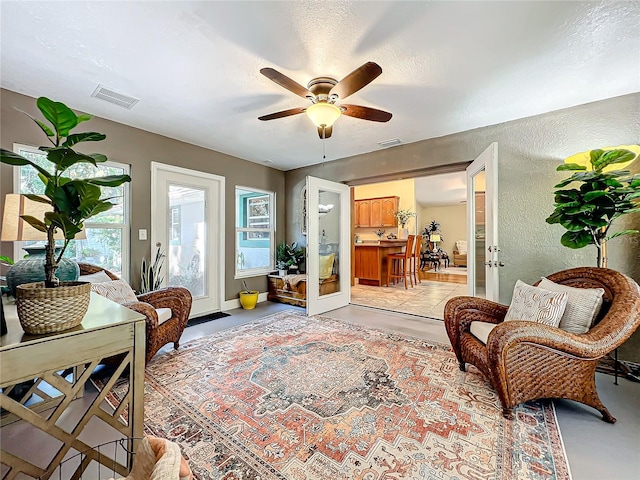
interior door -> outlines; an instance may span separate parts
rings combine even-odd
[[[152,197],[151,210],[152,218],[151,239],[155,256],[155,246],[159,241],[166,255],[162,272],[165,286],[185,286],[194,297],[190,318],[221,310],[222,287],[224,282],[224,240],[221,227],[224,223],[224,178],[218,176],[158,163],[152,161]]]
[[[468,270],[467,275],[468,295],[486,298],[497,302],[499,293],[499,269],[502,265],[499,259],[497,194],[498,190],[497,172],[498,152],[498,145],[494,142],[473,161],[466,170],[467,176],[467,225],[468,239],[467,264]]]
[[[346,185],[308,176],[306,180],[307,192],[307,212],[308,218],[307,233],[307,315],[314,315],[348,305],[350,301],[351,239],[350,200],[350,188]]]

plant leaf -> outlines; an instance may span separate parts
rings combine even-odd
[[[10,165],[19,166],[30,165],[47,178],[51,178],[51,174],[46,170],[35,163],[11,151],[3,149],[0,149],[0,162],[5,163]]]
[[[66,140],[61,146],[69,148],[76,144],[81,142],[94,141],[100,141],[105,139],[106,135],[100,133],[94,132],[84,132],[86,133],[73,134],[69,135]]]
[[[576,249],[582,248],[592,243],[593,243],[593,237],[587,231],[583,230],[582,231],[572,232],[573,231],[566,232],[562,235],[561,240],[561,244],[569,248]]]
[[[85,179],[86,182],[95,185],[101,186],[116,187],[126,182],[131,181],[131,177],[125,174],[123,175],[112,175],[101,177],[91,178]]]
[[[640,233],[640,231],[632,229],[628,230],[625,230],[617,232],[605,238],[605,241],[607,241],[620,236]]]
[[[609,193],[606,191],[601,190],[597,190],[595,191],[587,192],[584,196],[584,201],[589,202],[594,199],[604,196],[605,196]]]
[[[35,229],[42,232],[46,233],[47,229],[46,225],[45,224],[42,219],[39,219],[29,215],[21,215],[21,218]]]
[[[564,164],[560,165],[555,169],[558,171],[566,171],[568,170],[573,171],[586,170],[586,166],[574,163],[567,163],[569,164]]]
[[[55,102],[45,97],[41,97],[37,99],[36,105],[43,115],[53,126],[59,137],[67,137],[71,129],[78,125],[78,118],[72,110],[64,104],[60,102]]]
[[[23,195],[30,200],[35,202],[47,204],[51,205],[52,203],[50,199],[41,195],[31,194],[21,194]]]

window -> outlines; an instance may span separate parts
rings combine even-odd
[[[258,190],[245,187],[236,187],[236,265],[235,274],[236,278],[267,274],[274,269],[274,244],[275,229],[274,224],[275,194],[271,192]]]
[[[79,262],[90,263],[103,267],[127,280],[129,268],[129,228],[128,207],[129,195],[128,182],[118,187],[102,187],[102,198],[111,198],[114,207],[91,218],[84,223],[87,238],[83,240],[72,240],[63,255]],[[112,162],[100,163],[97,168],[85,163],[78,164],[67,170],[66,175],[73,177],[92,177],[129,173],[129,166]],[[37,172],[31,166],[15,167],[14,191],[18,193],[29,193],[40,194],[44,192],[44,186],[38,177]],[[51,171],[53,166],[46,159],[46,154],[35,147],[18,144],[14,144],[14,152]],[[35,242],[16,242],[15,258],[23,257],[22,245]]]

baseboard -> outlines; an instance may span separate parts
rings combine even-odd
[[[226,300],[222,303],[221,310],[222,311],[233,310],[231,309],[241,308],[240,300],[239,299]],[[268,293],[264,291],[263,293],[259,293],[258,298],[258,303],[267,301],[267,297]]]

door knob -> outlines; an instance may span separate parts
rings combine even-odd
[[[484,265],[490,267],[490,269],[493,265],[493,262],[491,261],[488,261],[484,262]]]
[[[500,261],[499,263],[498,261],[498,266],[503,267],[505,266],[504,262]]]

